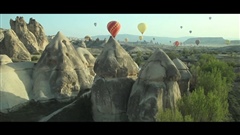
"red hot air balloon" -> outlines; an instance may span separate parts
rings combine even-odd
[[[174,44],[175,46],[179,46],[180,42],[179,44],[179,41],[175,41]]]
[[[115,37],[118,33],[120,30],[121,26],[119,22],[115,21],[111,21],[107,24],[107,28],[111,35],[115,38]]]

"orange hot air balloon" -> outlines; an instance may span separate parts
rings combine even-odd
[[[175,41],[174,44],[175,46],[179,46],[180,42],[179,44],[179,41]]]
[[[115,37],[118,33],[120,30],[121,26],[119,22],[115,21],[111,21],[107,24],[107,28],[111,35],[115,38]]]

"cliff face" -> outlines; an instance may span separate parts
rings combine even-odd
[[[225,44],[226,42],[224,41],[226,40],[221,37],[200,37],[198,38],[190,38],[183,42],[183,44],[191,44],[196,45],[195,41],[198,40],[200,40],[199,46],[201,44]]]

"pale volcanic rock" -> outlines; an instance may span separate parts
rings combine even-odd
[[[2,54],[4,55],[0,55],[0,65],[8,64],[9,63],[13,63],[11,59],[6,55]]]
[[[181,91],[181,96],[186,95],[190,94],[189,93],[190,83],[191,77],[192,79],[192,75],[189,70],[189,68],[179,59],[177,58],[173,60],[174,63],[178,69],[181,75],[181,79],[178,81],[179,87]]]
[[[0,41],[1,43],[4,37],[3,31],[5,30],[0,29]]]
[[[91,74],[91,75],[95,76],[96,75],[93,69],[95,62],[96,59],[86,48],[78,47],[77,46],[76,50],[80,58],[83,62],[85,64],[86,64],[89,69],[89,70]]]
[[[138,66],[132,58],[118,42],[110,36],[109,40],[108,41],[105,45],[101,53],[97,58],[95,62],[94,69],[95,72],[98,76],[108,78],[124,77],[131,76],[136,76],[138,73]]]
[[[124,122],[128,121],[128,118],[126,112],[127,112],[127,108],[128,100],[131,90],[132,86],[136,79],[132,78],[123,78],[125,77],[119,78],[104,78],[96,76],[95,77],[94,83],[91,90],[91,98],[92,108],[93,120],[97,122]]]
[[[94,77],[90,73],[86,64],[83,63],[77,52],[73,46],[70,42],[68,38],[67,38],[60,32],[58,32],[51,42],[47,46],[34,69],[33,79],[34,81],[34,85],[33,90],[35,94],[33,99],[39,99],[60,98],[76,96],[81,90],[83,90],[91,88],[93,81]]]
[[[0,111],[1,111],[12,108],[12,107],[25,103],[30,99],[29,95],[32,89],[32,80],[31,75],[32,77],[32,71],[34,64],[35,63],[29,62],[19,62],[17,63],[9,63],[2,65],[0,65]]]
[[[15,20],[15,21],[11,19],[10,18],[10,23],[11,29],[13,29],[16,34],[22,43],[23,43],[30,53],[31,54],[39,53],[39,48],[37,40],[35,36],[32,32],[28,30],[27,25],[27,24],[24,19],[23,17],[19,17],[17,16]]]
[[[31,56],[29,52],[22,42],[21,42],[16,34],[12,29],[7,29],[9,30],[2,31],[2,32],[4,36],[3,40],[0,43],[0,54],[5,54],[13,60],[11,61],[31,61]]]
[[[108,41],[105,45],[101,53],[97,58],[95,62],[94,69],[96,75],[94,79],[94,83],[91,90],[91,97],[93,117],[93,121],[129,121],[126,114],[129,95],[131,91],[132,86],[135,81],[137,77],[138,71],[138,66],[131,57],[111,35]]]
[[[42,50],[43,51],[48,44],[49,42],[47,36],[45,34],[43,26],[38,22],[35,19],[31,18],[30,17],[29,22],[27,25],[28,30],[32,32],[35,36],[37,40],[39,48],[39,50]]]
[[[176,105],[177,100],[181,98],[180,90],[177,81],[181,78],[180,74],[178,70],[172,61],[164,51],[158,48],[151,56],[142,68],[139,73],[138,78],[135,82],[132,87],[131,93],[128,102],[128,108],[127,113],[129,121],[156,121],[155,117],[159,109],[163,110],[167,108],[174,109]]]
[[[83,48],[87,48],[85,42],[82,40],[83,41],[79,42],[78,46]]]

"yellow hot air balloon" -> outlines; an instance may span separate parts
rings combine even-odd
[[[139,23],[138,26],[138,30],[142,33],[140,34],[144,34],[145,30],[146,32],[147,26],[145,23]]]
[[[231,42],[230,40],[225,40],[225,42],[228,46]]]
[[[86,42],[87,41],[91,40],[91,37],[88,35],[87,34],[84,38]]]
[[[139,39],[142,40],[143,38],[143,36],[139,36]]]

